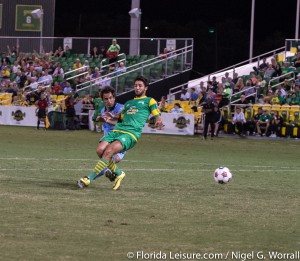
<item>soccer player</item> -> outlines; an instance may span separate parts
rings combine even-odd
[[[98,115],[95,121],[98,122],[103,122],[104,135],[99,142],[101,142],[106,135],[113,130],[123,109],[123,104],[116,103],[115,96],[116,96],[114,87],[107,86],[102,89],[101,94],[101,98],[104,103],[104,108],[98,108],[98,112],[94,112]],[[100,172],[96,177],[93,171],[88,177],[91,182],[104,174],[112,181],[114,181],[116,177],[115,173],[112,173],[107,167],[104,171]],[[112,158],[115,164],[122,160],[126,152],[125,151],[116,154],[112,156]],[[79,187],[82,185],[79,181],[78,185]],[[102,155],[97,154],[101,158]],[[113,117],[110,116],[113,115]]]
[[[141,135],[142,130],[150,114],[152,114],[156,119],[155,124],[156,128],[161,129],[163,125],[160,112],[158,108],[157,103],[153,98],[145,96],[149,85],[147,79],[142,76],[138,76],[134,82],[134,91],[136,96],[134,99],[127,101],[124,105],[120,118],[123,121],[116,124],[112,132],[109,132],[100,142],[96,150],[100,158],[93,171],[94,176],[84,177],[77,181],[78,186],[82,188],[86,187],[90,184],[90,180],[94,178],[108,167],[111,171],[111,172],[116,173],[116,178],[114,182],[113,190],[116,190],[120,187],[121,183],[125,176],[125,172],[120,170],[113,161],[112,157],[119,152],[126,151],[134,147]],[[106,115],[113,118],[115,116],[108,112],[107,111]]]
[[[40,122],[43,121],[45,125],[45,131],[46,129],[46,120],[48,104],[44,91],[43,93],[42,91],[40,99],[37,102],[36,100],[36,105],[37,109],[36,110],[38,119],[37,124],[37,130],[39,130]]]

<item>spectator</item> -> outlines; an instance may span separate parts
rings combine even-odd
[[[92,80],[93,74],[91,67],[90,69],[89,67],[88,72],[84,77],[84,80],[87,81],[88,81]]]
[[[281,91],[279,91],[276,93],[275,94],[270,101],[270,104],[274,105],[278,104],[276,105],[281,105],[285,103],[285,100],[283,96],[281,96]]]
[[[26,73],[25,70],[21,69],[20,81],[19,84],[20,88],[23,88],[24,87],[27,80],[27,77],[25,73]]]
[[[279,84],[281,85],[278,85],[276,90],[275,93],[276,95],[280,90],[280,96],[285,97],[286,96],[286,92],[284,88],[283,89],[283,84]]]
[[[60,45],[57,50],[54,52],[53,56],[56,57],[65,57],[65,53],[62,47]]]
[[[225,78],[224,76],[225,83],[228,82],[232,81],[232,79],[233,78],[229,77],[229,73],[227,71],[225,74]]]
[[[51,76],[48,72],[48,70],[46,70],[42,72],[42,77],[39,78],[39,82],[41,82],[45,85],[52,85],[53,79],[52,74]]]
[[[121,63],[116,63],[119,65],[115,68],[114,72],[117,74],[125,73],[127,69],[126,68],[124,62],[119,62]]]
[[[251,84],[251,80],[249,80],[249,82],[248,80],[244,89],[243,88],[244,92],[243,93],[245,94],[247,98],[250,103],[255,103],[255,89]]]
[[[83,66],[82,65],[79,58],[77,58],[75,63],[73,65],[73,70],[77,70],[77,74],[78,73],[80,72],[81,71],[77,69],[79,69]]]
[[[255,86],[258,82],[258,80],[256,74],[254,72],[250,72],[250,79],[252,84],[250,85]]]
[[[282,73],[281,67],[279,63],[276,62],[275,58],[272,58],[271,61],[272,68],[274,69],[274,74],[273,72],[272,77],[276,77],[281,75]]]
[[[222,102],[223,106],[228,104],[232,94],[232,89],[230,87],[230,83],[226,82],[225,84],[225,88],[222,94]]]
[[[260,107],[259,106],[258,111],[252,118],[250,123],[249,124],[249,129],[250,135],[255,135],[257,131],[257,123],[260,117],[263,113],[262,107]]]
[[[235,85],[236,84],[239,78],[238,77],[238,73],[234,72],[233,75],[232,81]]]
[[[247,99],[245,94],[242,94],[240,98],[239,104],[240,104],[242,108],[246,108],[249,107],[249,103],[248,99]]]
[[[82,104],[81,113],[89,113],[89,110],[93,110],[94,109],[94,105],[92,96],[88,94],[82,99]],[[88,124],[88,117],[89,116],[83,117],[85,115],[81,115],[79,116],[80,122],[83,122],[84,124]]]
[[[265,56],[262,60],[262,62],[259,66],[259,68],[258,66],[259,70],[264,72],[268,67],[268,64],[266,60],[266,58]]]
[[[5,52],[2,52],[1,62],[2,66],[4,63],[8,65],[11,65],[11,61],[10,60],[7,56]]]
[[[196,89],[195,88],[191,88],[191,92],[189,100],[191,103],[191,101],[195,102],[199,97],[200,96],[196,93]]]
[[[272,77],[275,72],[275,70],[272,65],[273,64],[269,64],[267,69],[266,69],[264,74],[264,78],[268,77]]]
[[[90,57],[93,58],[98,58],[99,56],[98,48],[96,46],[94,47],[93,48],[90,52]]]
[[[244,83],[243,78],[238,78],[237,82],[234,87],[233,92],[234,93],[238,92],[244,88]]]
[[[22,95],[20,102],[19,100],[19,105],[22,106],[26,106],[27,108],[28,104],[28,101],[27,103],[26,96],[24,95]]]
[[[63,88],[60,86],[58,81],[55,81],[54,86],[52,88],[53,94],[58,95],[63,95]]]
[[[99,57],[101,61],[103,59],[106,58],[106,54],[107,52],[104,46],[101,46],[100,48]]]
[[[59,80],[61,77],[61,81],[64,77],[64,69],[62,68],[60,63],[57,63],[56,69],[55,67],[53,74],[52,75],[53,77],[57,77]],[[47,70],[48,72],[50,71],[48,70]]]
[[[300,52],[297,52],[296,57],[292,60],[294,67],[297,67],[295,68],[300,67]]]
[[[184,111],[179,103],[175,103],[174,106],[170,111],[170,113],[184,113]]]
[[[68,94],[73,92],[73,88],[72,88],[70,83],[68,82],[66,82],[66,87],[64,87],[63,92],[64,95],[68,95]]]
[[[95,79],[95,83],[98,85],[102,84],[101,83],[101,75],[100,71],[98,67],[95,67],[94,71],[95,69],[93,76],[92,74],[92,79]]]
[[[181,93],[180,98],[181,101],[185,101],[189,100],[190,96],[190,93],[186,90],[188,89],[182,89]]]
[[[112,81],[111,76],[110,74],[106,74],[102,79],[100,82],[100,85],[98,85],[102,87],[101,88],[106,86],[110,86],[111,84],[111,79]]]
[[[12,58],[17,58],[19,55],[19,46],[15,46],[17,47],[13,46],[12,49],[13,50],[11,50],[9,45],[7,45],[8,52],[8,56]]]
[[[293,92],[292,95],[291,101],[290,101],[289,105],[300,105],[300,103],[299,99],[296,94],[297,93]]]
[[[165,48],[164,49],[162,53],[160,53],[160,58],[162,59],[166,59],[168,56],[169,51],[167,50],[169,49]]]
[[[118,43],[117,45],[117,41],[116,39],[112,39],[112,43],[109,48],[108,47],[107,53],[106,55],[109,60],[109,63],[115,63],[117,61],[120,50],[120,47]]]
[[[160,102],[158,102],[158,107],[161,112],[167,112],[167,106],[168,104],[165,96],[162,96]]]
[[[265,96],[266,92],[266,82],[263,78],[263,76],[259,75],[257,77],[258,80],[256,84],[257,93],[258,95],[260,94],[264,94]]]
[[[236,107],[236,112],[234,114],[232,121],[233,126],[234,126],[233,130],[237,129],[237,134],[240,136],[244,136],[244,127],[246,123],[246,120],[243,111],[242,112],[241,107]]]
[[[270,133],[272,134],[269,136],[275,138],[280,135],[280,129],[283,123],[283,119],[279,114],[277,110],[276,110],[272,113],[274,113],[272,119],[271,118],[270,129]]]
[[[214,88],[214,92],[217,92],[218,84],[220,83],[216,80],[216,76],[213,76],[212,79],[212,84]]]
[[[13,73],[17,73],[21,68],[21,66],[20,66],[18,61],[16,60],[14,63],[13,67],[12,65],[12,71]]]
[[[263,110],[263,114],[260,116],[258,121],[256,125],[257,129],[257,135],[266,136],[268,134],[268,130],[270,125],[271,117],[269,113],[268,114],[268,110],[264,109],[266,110]],[[263,134],[261,131],[261,127],[263,127],[265,128],[265,132]]]

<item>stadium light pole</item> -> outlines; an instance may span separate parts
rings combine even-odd
[[[131,16],[130,33],[130,40],[129,55],[139,55],[140,53],[140,33],[141,15],[140,4],[140,0],[132,0],[131,8],[132,8],[129,12],[130,18]]]
[[[300,0],[297,0],[296,16],[296,24],[295,29],[296,27],[295,32],[295,39],[299,39],[299,21],[300,5]]]
[[[40,53],[42,53],[43,45],[42,39],[43,35],[43,15],[44,13],[42,9],[36,9],[31,12],[33,18],[36,19],[40,19]]]
[[[251,23],[250,38],[250,42],[249,59],[249,63],[253,62],[252,61],[253,55],[253,43],[254,27],[254,23],[255,7],[255,0],[252,0],[251,17]]]

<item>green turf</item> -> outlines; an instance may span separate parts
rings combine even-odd
[[[95,181],[89,188],[82,190],[76,188],[75,183],[77,179],[87,174],[94,166],[97,159],[95,151],[99,135],[86,130],[70,132],[64,131],[39,131],[26,127],[12,127],[0,126],[1,143],[0,164],[0,252],[0,260],[95,260],[112,261],[128,260],[126,256],[127,252],[145,251],[145,253],[172,252],[226,253],[230,251],[239,251],[243,252],[276,250],[284,253],[300,250],[300,211],[299,206],[300,164],[299,160],[300,150],[300,142],[285,140],[255,140],[224,138],[202,141],[199,136],[190,137],[143,134],[138,144],[126,154],[124,161],[118,165],[127,173],[120,191],[112,191],[112,184],[104,176]],[[212,175],[215,169],[222,165],[229,167],[233,174],[233,181],[226,185],[220,185],[214,182]]]

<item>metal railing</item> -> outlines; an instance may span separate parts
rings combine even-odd
[[[280,82],[280,79],[284,78],[288,80],[290,82],[295,80],[295,71],[290,71],[292,72],[289,72],[285,74],[279,75],[281,76],[273,77],[269,82],[269,86],[272,86],[272,89],[274,89],[278,86],[282,84],[282,82]],[[273,82],[277,82],[278,80],[279,82],[272,85]],[[292,78],[287,78],[285,77],[289,76]]]
[[[189,81],[188,86],[189,88],[194,87],[198,85],[200,81],[202,81],[206,84],[209,80],[210,81],[212,76],[215,76],[217,81],[220,81],[222,77],[224,77],[226,72],[227,72],[233,76],[234,73],[238,73],[238,75],[246,75],[250,73],[250,72],[254,70],[253,68],[254,66],[258,67],[262,59],[262,57],[266,57],[268,63],[271,59],[272,58],[277,55],[284,55],[285,58],[287,53],[285,46],[273,50],[265,53],[264,53],[252,58],[253,59],[248,59],[233,65],[209,74],[203,77]]]
[[[162,74],[159,79],[153,79],[156,80],[161,80],[165,78],[185,71],[191,69],[190,67],[186,67],[187,56],[192,55],[193,49],[193,45],[178,49],[168,53],[170,55],[166,58],[162,60],[160,56],[148,59],[144,61],[126,67],[126,72],[121,73],[117,75],[113,71],[105,75],[110,77],[111,81],[115,80],[115,87],[118,94],[120,87],[118,81],[121,76],[128,76],[133,73],[139,73],[144,76],[146,70],[155,67],[156,64],[161,64],[164,69]],[[77,92],[80,92],[89,88],[92,88],[93,86],[101,84],[101,81],[105,81],[102,76],[96,78],[80,84],[76,85]],[[178,68],[183,70],[179,71],[169,74],[168,67],[168,63],[173,61],[174,63],[175,58],[179,58],[180,63]],[[151,79],[151,74],[150,77]]]
[[[240,96],[243,94],[244,94],[246,98],[252,97],[256,98],[257,96],[257,92],[258,90],[256,86],[250,86],[252,87],[248,87],[238,92],[232,94],[229,98],[229,103],[232,104],[236,103],[241,100]],[[252,92],[248,94],[247,93],[247,92]],[[235,98],[237,99],[234,99]]]

